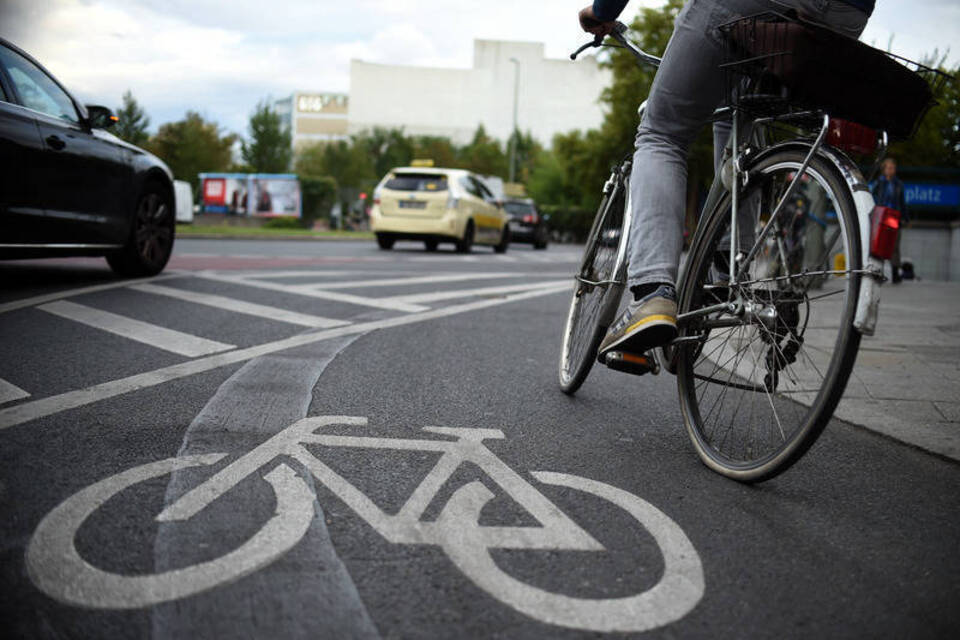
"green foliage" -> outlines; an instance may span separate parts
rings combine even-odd
[[[312,227],[314,220],[327,217],[338,196],[338,187],[337,182],[334,178],[327,176],[319,177],[307,175],[299,175],[301,191],[302,215],[302,225],[306,227]]]
[[[300,219],[295,216],[277,216],[263,221],[262,227],[270,229],[297,229],[303,226]]]
[[[458,168],[457,153],[457,148],[448,138],[433,136],[416,136],[411,139],[413,146],[413,157],[417,159],[432,159],[436,167],[443,167]]]
[[[943,83],[935,95],[938,105],[929,110],[912,139],[891,145],[890,154],[896,157],[900,166],[935,166],[960,168],[960,66],[950,69],[936,64],[936,52],[924,62],[933,66],[939,66],[940,70],[952,76],[954,80]]]
[[[508,159],[500,142],[488,135],[481,123],[477,129],[471,142],[458,150],[457,161],[458,166],[480,174],[498,176],[506,180],[508,171]]]
[[[282,124],[279,114],[272,109],[267,101],[261,101],[256,107],[249,120],[249,141],[242,141],[242,155],[245,162],[257,173],[280,173],[288,171],[292,155],[290,130]]]
[[[150,119],[134,98],[131,91],[127,90],[122,97],[122,106],[117,109],[118,122],[112,130],[113,134],[126,141],[138,146],[144,146],[149,140],[147,129],[150,123]]]
[[[237,138],[232,134],[223,134],[219,126],[214,122],[206,121],[196,112],[188,111],[183,120],[162,125],[155,136],[149,140],[146,148],[166,162],[177,179],[189,180],[195,192],[199,189],[198,173],[224,171],[230,169],[232,156],[232,148]]]
[[[569,238],[576,242],[581,242],[585,241],[593,222],[594,211],[590,211],[573,206],[552,204],[538,205],[540,213],[549,216],[548,226],[551,231],[558,233],[565,239]]]
[[[376,126],[373,130],[362,132],[352,137],[352,144],[368,155],[372,164],[373,178],[378,179],[395,167],[409,165],[414,153],[414,145],[411,139],[404,136],[402,129],[388,129]]]
[[[543,151],[543,147],[534,139],[529,131],[525,134],[516,129],[507,142],[508,162],[509,164],[509,151],[514,143],[516,146],[516,169],[515,180],[522,183],[527,183],[529,180]]]
[[[298,175],[319,176],[331,176],[341,188],[366,189],[377,181],[373,160],[364,144],[358,144],[341,141],[308,145],[300,149],[294,164],[294,170]]]

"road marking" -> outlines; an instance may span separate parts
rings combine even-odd
[[[141,284],[129,287],[134,290],[146,293],[170,297],[194,303],[229,311],[307,327],[322,328],[328,328],[350,324],[347,321],[315,316],[239,300],[223,296],[202,293],[181,289],[150,284]]]
[[[395,302],[410,303],[431,303],[446,300],[469,297],[501,295],[544,288],[567,288],[570,284],[569,280],[565,279],[561,281],[556,280],[537,283],[530,283],[497,287],[490,287],[407,295],[394,297],[385,299]]]
[[[23,308],[30,307],[70,297],[103,291],[115,288],[126,287],[134,284],[150,282],[157,282],[173,278],[183,277],[182,273],[175,272],[147,278],[128,280],[122,280],[105,284],[67,290],[50,294],[47,294],[0,304],[0,313],[3,313]]]
[[[318,276],[322,277],[345,276],[365,273],[361,271],[329,270],[281,270],[273,271],[258,270],[254,271],[232,271],[230,276],[241,278],[269,279],[276,278]],[[214,271],[205,271],[201,273],[217,273]]]
[[[478,273],[474,274],[455,274],[424,276],[419,276],[373,280],[349,281],[329,283],[315,283],[302,286],[320,290],[398,286],[477,280],[509,278],[518,277],[522,274],[502,273]]]
[[[75,303],[61,300],[43,305],[38,308],[49,313],[164,350],[188,357],[199,357],[232,349],[236,346],[195,336]]]
[[[543,288],[500,298],[479,300],[418,313],[303,334],[264,344],[213,355],[77,390],[27,402],[0,410],[0,429],[4,429],[37,419],[174,380],[190,376],[261,356],[337,337],[402,326],[490,308],[517,301],[554,294],[570,288],[565,283],[563,288]]]
[[[1,378],[0,379],[0,404],[2,404],[29,397],[31,394],[11,383]]]
[[[365,297],[331,291],[313,290],[312,285],[289,285],[209,272],[196,273],[196,277],[217,281],[236,284],[308,297],[330,300],[361,306],[411,313],[426,312],[429,308],[423,306]]]

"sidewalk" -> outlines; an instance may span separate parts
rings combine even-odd
[[[836,417],[940,455],[960,461],[960,283],[948,282],[905,281],[897,286],[887,282],[881,289],[880,312],[876,335],[862,339],[859,355],[844,397],[835,413]]]

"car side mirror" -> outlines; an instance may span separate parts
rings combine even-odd
[[[103,106],[93,105],[87,105],[86,107],[88,114],[87,120],[90,127],[93,128],[107,129],[115,125],[119,119],[109,108]]]

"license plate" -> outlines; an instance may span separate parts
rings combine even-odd
[[[424,209],[427,203],[424,201],[419,201],[411,200],[405,201],[401,200],[399,203],[399,207],[405,209]]]

